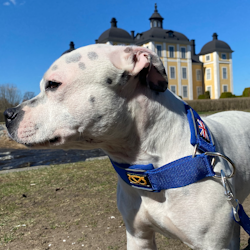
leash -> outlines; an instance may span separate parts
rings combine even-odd
[[[133,165],[115,162],[110,159],[111,163],[118,174],[127,184],[135,188],[152,192],[159,192],[166,189],[182,187],[186,186],[208,177],[220,178],[225,191],[225,196],[232,208],[233,219],[244,228],[243,229],[250,235],[250,219],[246,214],[242,206],[235,197],[228,181],[228,179],[234,176],[236,169],[234,164],[231,159],[224,155],[215,151],[215,147],[212,135],[207,126],[195,110],[185,103],[184,103],[191,133],[190,143],[194,146],[194,150],[193,155],[184,157],[160,167],[156,169],[154,168],[153,164],[143,165]],[[228,162],[231,167],[232,172],[230,175],[226,175],[222,169],[220,175],[214,172],[215,157],[219,157]],[[202,154],[196,154],[198,150]]]

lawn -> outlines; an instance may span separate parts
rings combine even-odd
[[[94,160],[96,161],[74,163],[62,165],[53,166],[36,170],[25,171],[5,174],[0,174],[0,249],[23,250],[45,250],[54,249],[58,250],[83,249],[126,249],[126,238],[125,227],[121,216],[116,206],[116,186],[117,178],[116,174],[108,160]],[[157,239],[158,249],[182,250],[189,249],[178,240],[164,238],[163,236],[157,234]],[[242,249],[248,245],[247,240],[248,238],[245,233],[242,237]],[[248,202],[247,207],[250,207]]]

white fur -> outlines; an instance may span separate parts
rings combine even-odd
[[[52,147],[89,149],[96,148],[101,148],[116,162],[135,164],[145,164],[152,163],[157,168],[170,162],[193,153],[193,147],[190,143],[190,133],[189,126],[182,101],[168,90],[158,95],[153,91],[144,85],[132,73],[130,80],[124,85],[119,85],[119,80],[125,68],[132,70],[131,63],[132,57],[123,58],[125,46],[92,45],[77,50],[61,57],[53,64],[58,66],[57,70],[48,70],[41,82],[41,92],[36,98],[36,106],[32,107],[29,101],[18,107],[25,111],[23,119],[12,134],[15,140],[38,147],[48,146]],[[132,188],[119,178],[117,192],[117,203],[126,225],[127,233],[127,246],[128,250],[144,249],[156,249],[154,237],[154,232],[159,232],[165,236],[178,238],[193,249],[239,249],[239,226],[233,221],[231,208],[224,195],[224,190],[219,180],[211,177],[185,187],[176,189],[164,190],[159,193],[153,193]],[[231,181],[237,198],[242,203],[249,193],[250,186],[249,181],[250,173],[248,165],[250,160],[249,148],[250,144],[250,132],[248,128],[250,123],[250,114],[242,112],[223,112],[204,118],[214,138],[217,151],[229,157],[236,163],[237,171],[235,176]],[[86,69],[82,70],[77,66],[79,62],[67,64],[65,58],[73,53],[80,53],[82,57],[80,61],[85,64]],[[45,91],[46,81],[61,81],[62,85],[54,92]],[[215,169],[218,173],[223,168],[228,174],[229,168],[222,161],[217,161]],[[87,55],[91,51],[95,51],[99,58],[91,61]],[[46,142],[56,136],[60,136],[60,141],[53,144]],[[107,77],[112,78],[112,84],[106,84]]]

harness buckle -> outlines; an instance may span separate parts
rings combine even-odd
[[[227,200],[231,206],[233,210],[233,215],[236,221],[239,222],[240,220],[238,212],[239,208],[239,204],[238,200],[234,198],[234,195],[230,185],[229,184],[226,176],[223,170],[221,170],[221,179],[223,186],[225,190],[225,195],[227,199]]]

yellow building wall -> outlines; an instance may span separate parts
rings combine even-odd
[[[214,64],[212,63],[210,64],[208,64],[204,65],[203,69],[204,69],[203,73],[204,75],[204,79],[205,91],[207,91],[207,86],[211,86],[212,88],[212,92],[210,98],[213,99],[215,98],[215,93],[214,78]],[[207,68],[210,68],[211,70],[211,80],[207,80],[207,76],[206,71]]]
[[[207,63],[213,61],[214,60],[213,55],[213,53],[209,53],[207,54],[202,56],[203,63]],[[210,61],[206,61],[206,56],[209,55],[210,55]]]
[[[221,63],[219,65],[220,82],[220,89],[222,94],[223,90],[223,85],[227,85],[228,87],[228,92],[233,92],[231,91],[230,80],[230,75],[231,77],[230,71],[229,64],[225,64]],[[227,68],[227,79],[223,79],[223,72],[222,68]]]
[[[193,99],[198,99],[197,91],[197,87],[202,87],[202,77],[203,71],[202,73],[203,69],[202,64],[192,64],[192,71],[193,87]],[[199,70],[197,69],[201,70],[201,79],[199,80],[197,80],[197,75],[196,70]]]

